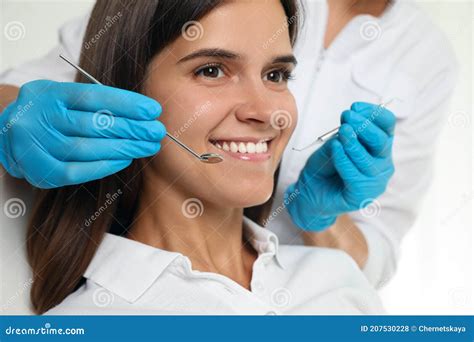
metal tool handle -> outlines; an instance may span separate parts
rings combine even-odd
[[[92,82],[96,84],[102,85],[102,83],[100,82],[87,72],[79,66],[72,62],[68,59],[62,55],[60,53],[59,57],[65,61],[85,76]],[[167,132],[166,131],[166,135],[172,140],[185,150],[190,153],[197,158],[201,160],[202,160],[202,157],[176,138]]]
[[[191,149],[187,146],[181,142],[169,133],[167,131],[166,134],[167,136],[181,147],[187,151],[195,156],[196,158],[201,159],[202,159],[201,156],[196,153]]]

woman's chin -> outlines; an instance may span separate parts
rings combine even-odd
[[[266,202],[270,199],[272,193],[272,189],[273,185],[269,187],[262,187],[260,184],[260,187],[248,188],[242,188],[235,191],[226,195],[227,201],[229,207],[240,208],[245,208],[260,205]]]

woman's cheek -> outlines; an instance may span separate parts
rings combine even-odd
[[[193,131],[199,128],[203,131],[200,133],[205,134],[205,129],[209,126],[210,113],[214,112],[215,101],[211,98],[192,91],[190,92],[175,94],[169,99],[163,107],[163,113],[160,119],[167,127],[172,134],[175,130],[179,136],[188,130]]]
[[[283,95],[280,99],[281,100],[280,105],[283,111],[288,114],[288,123],[285,128],[281,132],[284,145],[286,145],[288,142],[296,127],[298,120],[298,113],[295,98],[289,90],[284,97]]]

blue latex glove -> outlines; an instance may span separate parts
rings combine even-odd
[[[319,149],[311,155],[301,173],[297,182],[289,186],[285,193],[287,208],[294,224],[303,230],[314,231],[321,231],[334,224],[337,216],[347,212],[358,210],[370,204],[373,200],[384,192],[388,182],[394,172],[394,168],[392,160],[392,147],[394,130],[396,119],[392,112],[379,106],[367,103],[357,102],[352,105],[350,110],[344,111],[341,116],[341,125],[338,136],[329,140]]]
[[[0,116],[0,162],[11,175],[18,178],[24,178],[35,187],[50,188],[81,183],[105,177],[127,167],[133,159],[154,155],[160,148],[160,143],[166,133],[165,126],[155,119],[161,114],[161,107],[158,102],[141,94],[102,85],[74,83],[61,83],[44,80],[37,80],[21,86],[17,99],[6,108]]]

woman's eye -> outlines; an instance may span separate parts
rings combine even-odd
[[[276,83],[285,82],[289,80],[293,77],[290,71],[288,70],[272,70],[265,75],[264,80],[265,80]]]
[[[204,67],[199,69],[195,72],[196,76],[203,76],[207,78],[219,78],[223,76],[224,76],[224,72],[222,71],[221,67],[217,66],[206,66]]]

